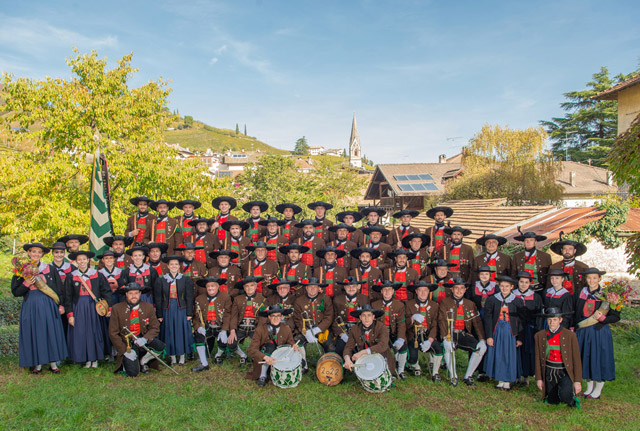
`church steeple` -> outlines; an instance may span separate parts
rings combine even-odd
[[[361,157],[362,153],[361,149],[360,140],[357,127],[355,113],[354,113],[353,117],[351,133],[349,148],[349,155],[350,165],[353,167],[362,168],[362,162]]]

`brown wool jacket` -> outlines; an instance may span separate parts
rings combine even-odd
[[[389,331],[380,317],[374,321],[374,326],[370,338],[370,350],[372,354],[377,353],[386,358],[389,370],[393,375],[395,372],[395,360],[389,347]],[[343,357],[351,356],[358,351],[366,349],[363,335],[362,324],[358,323],[350,330],[349,337],[344,349]]]
[[[270,340],[267,323],[266,322],[257,326],[248,349],[248,354],[253,360],[253,368],[252,373],[247,375],[247,379],[253,380],[257,380],[260,376],[262,364],[259,364],[263,359],[265,355],[261,350]],[[289,326],[281,324],[277,336],[276,346],[289,345],[294,346],[293,335]]]
[[[130,324],[130,309],[127,302],[120,302],[112,307],[109,323],[109,337],[113,346],[115,347],[117,352],[116,373],[121,369],[123,356],[126,351],[126,341],[123,332],[123,327],[129,328]],[[138,311],[140,323],[140,334],[149,342],[156,338],[159,334],[160,330],[160,324],[157,319],[153,304],[140,301]]]
[[[582,365],[579,346],[576,334],[565,328],[562,328],[560,334],[560,342],[562,358],[566,371],[573,383],[582,382]],[[545,397],[545,376],[546,358],[547,336],[546,330],[541,330],[535,334],[535,372],[536,380],[543,380],[542,396]]]

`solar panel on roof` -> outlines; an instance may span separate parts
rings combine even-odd
[[[399,187],[401,191],[412,191],[414,190],[412,186],[412,184],[398,184],[398,188]]]
[[[411,181],[419,181],[420,179],[418,175],[407,175],[407,179]]]
[[[420,180],[431,181],[433,181],[433,177],[429,174],[421,174],[419,175],[418,175]]]
[[[395,180],[398,181],[407,181],[408,179],[406,175],[394,175]]]

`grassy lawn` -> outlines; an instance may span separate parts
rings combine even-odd
[[[234,358],[201,374],[190,373],[189,368],[194,362],[178,368],[180,375],[176,377],[167,370],[153,371],[149,375],[131,379],[112,374],[113,364],[102,365],[98,370],[86,370],[74,365],[65,365],[59,377],[45,371],[37,377],[18,367],[16,357],[0,358],[0,418],[0,429],[111,429],[115,430],[170,429],[336,429],[371,429],[373,424],[379,429],[545,429],[572,430],[605,428],[638,429],[636,421],[640,411],[637,390],[640,376],[640,335],[636,320],[616,329],[617,380],[605,386],[602,400],[583,400],[581,410],[543,404],[534,385],[505,392],[494,389],[492,384],[480,383],[474,388],[432,383],[430,379],[410,377],[382,395],[364,392],[353,375],[348,375],[338,387],[323,387],[309,372],[297,388],[284,390],[270,384],[263,388],[243,378],[245,372]],[[461,368],[464,360],[459,354]]]

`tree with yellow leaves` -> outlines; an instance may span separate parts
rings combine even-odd
[[[547,134],[542,127],[519,130],[506,127],[485,125],[469,142],[463,150],[463,167],[462,176],[452,181],[447,187],[446,199],[506,198],[511,205],[554,203],[561,199],[562,189],[555,180],[561,167],[559,162],[555,161],[551,152],[546,149]]]

